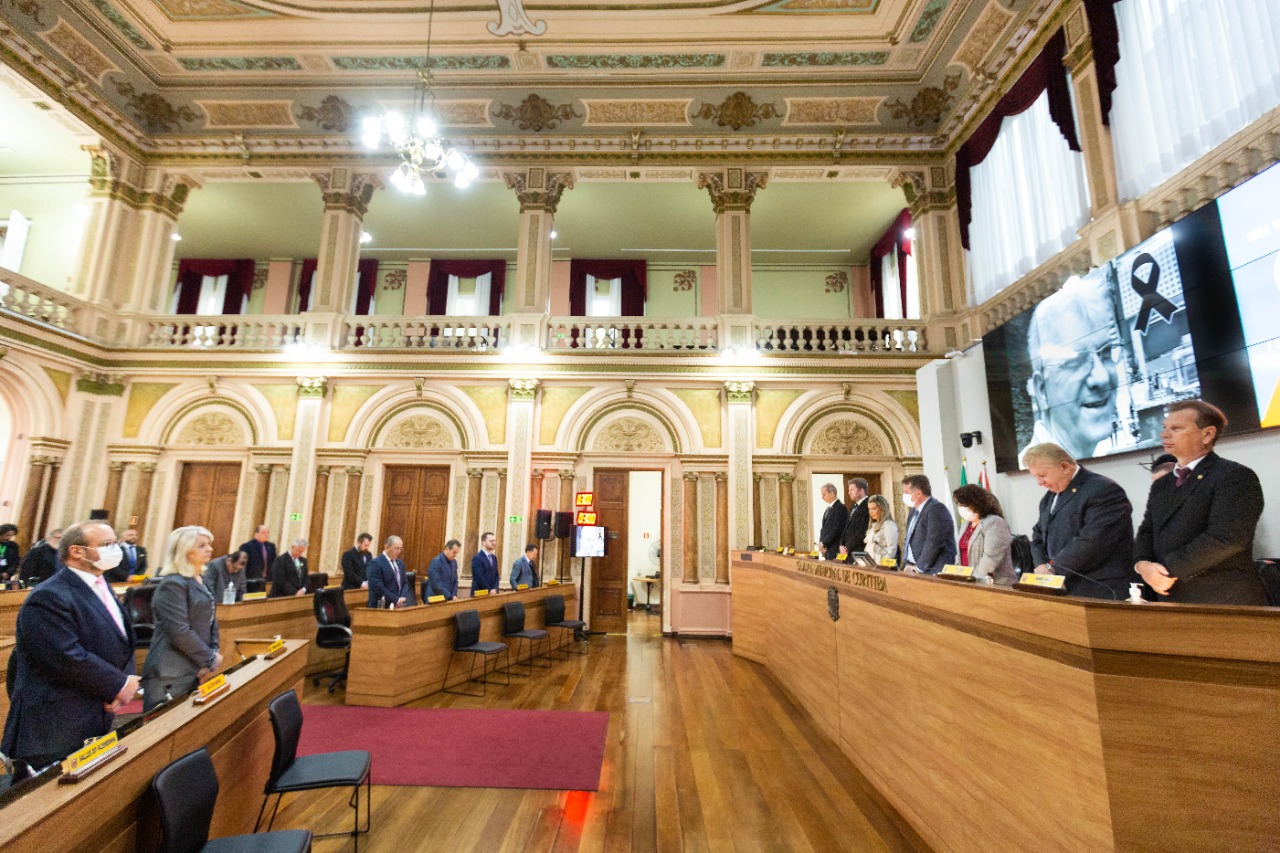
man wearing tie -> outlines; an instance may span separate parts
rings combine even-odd
[[[343,576],[342,586],[344,590],[366,588],[368,584],[367,577],[367,568],[372,556],[370,552],[372,535],[366,532],[359,534],[354,547],[343,553],[340,560]]]
[[[847,520],[848,512],[845,506],[838,498],[838,492],[833,483],[827,483],[821,487],[821,498],[827,504],[827,508],[824,512],[819,537],[821,556],[826,559],[834,559],[838,552],[841,536]]]
[[[462,543],[455,539],[450,539],[446,543],[443,551],[432,560],[428,568],[428,596],[443,595],[446,601],[452,600],[457,596],[458,586],[458,577],[456,559]]]
[[[294,540],[289,551],[281,555],[272,563],[269,574],[269,578],[271,585],[268,598],[306,595],[308,570],[307,561],[303,555],[308,547],[308,540],[299,538]]]
[[[404,546],[401,537],[393,535],[387,538],[382,553],[369,562],[367,569],[368,607],[375,608],[391,605],[402,606],[407,602],[407,595],[404,587],[406,576],[404,564],[399,558]]]
[[[912,475],[902,479],[902,492],[904,504],[909,508],[904,554],[905,565],[925,574],[938,574],[944,566],[955,562],[958,551],[955,536],[955,523],[949,510],[940,502],[932,498],[930,480],[924,475]]]
[[[277,554],[276,545],[269,541],[269,528],[265,525],[259,525],[252,539],[240,546],[239,550],[246,552],[249,561],[245,570],[247,579],[260,579],[265,577],[270,567],[274,564]]]
[[[119,566],[104,575],[109,582],[122,583],[127,581],[131,576],[146,574],[147,570],[147,552],[145,548],[137,544],[138,534],[136,529],[130,528],[122,533],[121,544],[123,558]]]
[[[510,584],[512,589],[516,589],[523,584],[532,589],[541,585],[539,575],[534,564],[538,555],[537,544],[530,543],[526,545],[524,555],[514,562],[510,575]]]
[[[867,503],[869,484],[864,478],[854,478],[849,481],[848,494],[853,503],[840,539],[839,554],[847,554],[866,551],[865,539],[870,522],[869,509]]]
[[[131,627],[102,575],[123,558],[112,528],[104,522],[84,522],[70,526],[62,535],[58,556],[67,569],[56,573],[28,595],[17,616],[14,674],[11,702],[0,750],[38,769],[60,760],[83,745],[84,740],[110,733],[115,712],[134,697],[140,682],[134,671],[134,639]]]
[[[1134,548],[1135,569],[1163,601],[1200,604],[1267,605],[1266,591],[1253,560],[1254,536],[1265,504],[1259,478],[1253,470],[1217,455],[1213,447],[1228,425],[1221,409],[1199,400],[1188,400],[1169,405],[1161,437],[1164,449],[1177,457],[1174,472],[1153,482]]]
[[[1127,597],[1129,583],[1137,580],[1132,571],[1132,507],[1122,487],[1108,478],[1084,468],[1063,448],[1053,443],[1042,443],[1028,447],[1023,456],[1025,465],[1040,486],[1048,490],[1040,502],[1039,518],[1032,530],[1031,547],[1036,573],[1066,575],[1065,587],[1069,594],[1112,600]]]
[[[471,562],[472,579],[471,594],[474,597],[478,589],[487,589],[491,593],[498,593],[500,577],[495,550],[496,546],[496,536],[491,532],[487,532],[482,535],[480,542],[481,548],[473,558]]]

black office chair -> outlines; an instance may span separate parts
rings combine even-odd
[[[482,696],[486,695],[490,672],[487,663],[489,656],[505,653],[507,658],[506,681],[502,684],[509,685],[510,656],[507,644],[480,640],[480,618],[477,609],[462,610],[455,614],[456,634],[452,652],[446,670],[442,687],[442,691],[462,695]],[[482,693],[476,694],[466,691],[448,689],[447,685],[454,656],[458,653],[468,653],[472,655],[468,682],[475,681],[474,665],[478,658],[482,661],[482,671],[480,679],[482,686]],[[493,672],[497,671],[496,663]]]
[[[345,650],[344,665],[339,669],[318,674],[313,677],[313,686],[318,686],[322,679],[329,679],[328,692],[333,693],[338,684],[346,682],[349,667],[350,651],[352,641],[351,618],[345,604],[344,590],[339,589],[319,589],[313,595],[313,608],[317,624],[316,646],[320,648]]]
[[[585,629],[585,621],[565,618],[565,609],[566,605],[564,597],[560,595],[551,595],[544,598],[545,610],[544,623],[547,629],[560,629],[570,631],[574,641],[581,640],[585,646],[586,640],[582,633]],[[577,653],[584,655],[588,653],[586,649],[580,650],[574,647],[572,641],[569,647]],[[568,650],[565,650],[564,660],[568,660]]]
[[[160,853],[229,853],[234,850],[249,853],[304,853],[311,849],[312,834],[306,830],[289,830],[253,835],[232,836],[209,840],[208,835],[219,788],[216,772],[206,748],[202,747],[171,763],[152,778],[151,789],[159,806],[162,834]]]
[[[251,578],[246,580],[246,594],[251,593],[266,592],[266,578]]]
[[[412,606],[420,603],[415,596],[416,582],[416,572],[406,572],[404,581],[403,590],[405,593],[406,602],[405,606]],[[421,600],[425,603],[425,595]]]
[[[297,792],[327,788],[353,788],[349,804],[354,810],[352,833],[332,833],[315,837],[354,836],[357,851],[360,834],[369,832],[371,815],[371,753],[363,750],[340,751],[303,756],[296,755],[303,723],[302,710],[295,692],[291,689],[272,700],[269,710],[275,741],[271,772],[264,790],[264,800],[254,827],[256,833],[265,814],[265,809],[271,795],[277,796],[267,827],[271,829],[284,793]],[[366,821],[362,830],[359,824],[359,789],[362,784],[366,787]]]
[[[152,612],[152,601],[157,585],[144,585],[130,588],[126,594],[126,608],[133,626],[135,638],[135,644],[137,648],[149,648],[154,634],[154,618]]]
[[[518,672],[515,674],[529,676],[536,661],[538,646],[545,640],[550,648],[550,633],[543,629],[525,629],[525,609],[522,602],[510,602],[503,605],[504,627],[504,636],[517,641],[517,663],[519,659],[518,648],[518,641],[524,639],[530,655],[527,665],[528,671],[524,673]],[[550,668],[550,661],[546,660],[538,666]]]
[[[328,587],[329,577],[328,573],[320,572],[313,572],[308,574],[305,588],[308,593],[313,593]]]

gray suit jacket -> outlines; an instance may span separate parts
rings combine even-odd
[[[989,515],[981,520],[971,536],[968,546],[968,560],[976,577],[983,578],[990,576],[998,583],[1011,584],[1017,581],[1017,573],[1013,565],[1011,554],[1012,535],[1007,523],[1001,516]]]
[[[201,580],[175,574],[162,577],[151,602],[155,627],[152,641],[142,672],[142,678],[172,678],[194,676],[199,670],[212,667],[219,648],[219,636],[214,599]]]

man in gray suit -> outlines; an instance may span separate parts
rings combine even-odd
[[[216,603],[222,603],[228,586],[234,588],[234,600],[238,602],[242,601],[246,590],[246,576],[245,569],[249,556],[243,551],[237,551],[232,554],[216,558],[205,566],[202,579]]]
[[[538,554],[537,544],[531,543],[526,545],[524,555],[514,562],[510,575],[510,587],[515,590],[519,585],[524,584],[531,588],[540,587],[540,578],[535,566]]]

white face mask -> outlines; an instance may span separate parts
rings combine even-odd
[[[123,555],[121,547],[117,542],[107,546],[103,546],[97,549],[99,556],[97,560],[93,562],[94,567],[104,571],[108,571],[115,568],[121,563]]]
[[[966,521],[973,522],[976,518],[976,512],[970,508],[961,506],[958,510],[960,517]]]
[[[902,499],[905,506],[909,509],[914,509],[915,505],[913,497],[909,494],[903,494]]]

